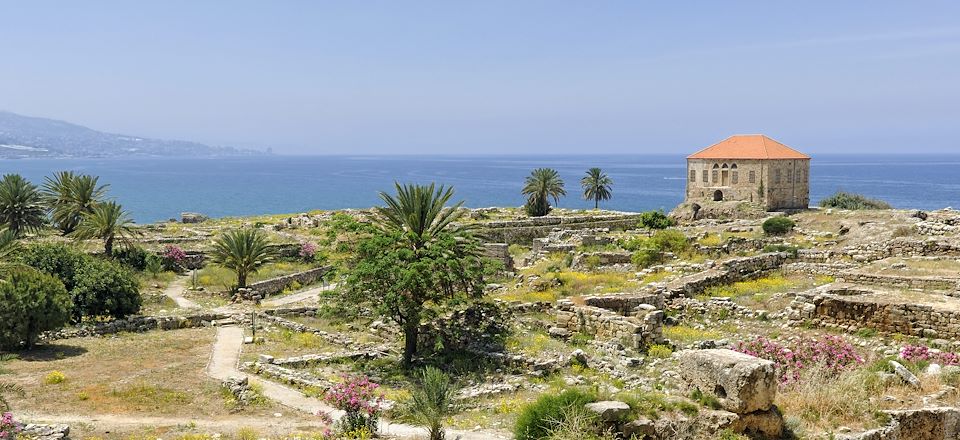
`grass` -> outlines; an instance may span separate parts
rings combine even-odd
[[[722,333],[714,330],[702,330],[692,327],[684,325],[678,325],[676,326],[667,326],[663,328],[663,336],[675,344],[686,344],[706,340],[722,338]]]
[[[523,302],[542,301],[553,301],[562,298],[627,291],[637,288],[640,284],[632,278],[632,274],[613,272],[603,272],[593,273],[564,270],[565,271],[545,273],[543,280],[547,285],[560,284],[542,291],[537,291],[529,286],[525,286],[496,296],[504,301],[519,301]]]
[[[738,282],[724,286],[717,286],[707,289],[700,299],[705,299],[709,297],[729,297],[738,303],[750,307],[771,310],[787,306],[784,301],[789,302],[789,298],[782,298],[778,301],[771,301],[774,295],[800,289],[806,289],[821,285],[828,284],[834,281],[833,277],[825,276],[813,276],[801,275],[786,277],[778,273],[755,279]]]
[[[544,332],[533,332],[517,332],[508,337],[506,344],[508,351],[516,353],[522,353],[529,356],[540,357],[570,352],[570,348],[567,344],[552,338]]]
[[[236,276],[234,272],[228,269],[212,264],[206,266],[197,273],[197,280],[199,285],[209,289],[228,290],[236,284]],[[281,262],[270,263],[262,267],[256,272],[250,275],[247,280],[248,284],[277,277],[307,270],[315,266],[306,263],[281,261]]]
[[[20,354],[20,358],[6,362],[5,367],[12,373],[4,376],[4,381],[19,384],[26,392],[24,397],[12,396],[11,403],[15,408],[28,408],[36,414],[60,414],[66,404],[73,415],[109,414],[156,416],[215,417],[228,414],[218,381],[206,377],[205,370],[215,333],[214,329],[188,329],[184,330],[117,335],[109,338],[83,338],[60,341]],[[54,385],[47,385],[40,379],[54,371],[62,372],[66,380]]]
[[[289,357],[310,354],[341,351],[342,347],[332,345],[320,337],[312,333],[295,332],[287,329],[276,329],[267,331],[262,330],[257,332],[257,337],[264,337],[264,342],[246,347],[241,357],[241,361],[254,361],[259,354],[267,354],[279,358]]]

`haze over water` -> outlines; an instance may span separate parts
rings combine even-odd
[[[365,208],[379,204],[378,191],[392,191],[393,181],[454,185],[456,197],[470,207],[519,206],[525,201],[519,193],[526,175],[537,166],[557,168],[565,182],[568,195],[560,200],[560,208],[592,208],[593,204],[581,198],[579,180],[588,167],[600,167],[614,179],[613,200],[601,204],[602,208],[629,211],[656,209],[670,210],[683,199],[685,166],[683,155],[538,156],[280,156],[198,159],[45,159],[0,161],[0,173],[19,173],[38,185],[54,171],[72,170],[101,176],[101,183],[110,183],[110,195],[122,203],[140,224],[176,218],[184,211],[200,212],[215,217],[298,212],[318,209]],[[811,200],[813,204],[840,189],[882,199],[899,208],[934,209],[960,205],[960,184],[956,179],[960,155],[814,155],[811,174]]]

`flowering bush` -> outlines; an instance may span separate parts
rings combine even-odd
[[[14,420],[12,413],[6,411],[0,418],[0,439],[4,440],[13,439],[17,434],[21,432],[22,428],[21,424],[20,424]]]
[[[342,433],[349,433],[364,432],[375,433],[381,411],[384,398],[383,394],[379,391],[379,384],[372,382],[365,376],[358,377],[344,377],[344,382],[337,384],[330,388],[324,396],[324,400],[336,408],[344,411],[345,415],[338,421],[336,427]]]
[[[163,258],[166,268],[170,270],[174,270],[181,266],[185,261],[187,257],[185,252],[180,247],[173,245],[166,245],[161,255]]]
[[[317,246],[310,242],[301,242],[300,247],[299,254],[300,258],[307,262],[312,262],[315,258],[317,250]]]
[[[853,346],[840,337],[827,335],[820,338],[802,337],[787,345],[762,337],[758,337],[750,341],[743,341],[734,345],[733,349],[740,352],[775,362],[777,368],[781,375],[781,383],[786,384],[798,381],[802,370],[809,367],[817,366],[831,373],[835,374],[864,362],[863,358],[857,354]]]
[[[956,353],[948,352],[943,352],[932,350],[928,347],[921,345],[905,345],[900,351],[900,357],[905,360],[913,362],[920,361],[925,361],[934,362],[943,365],[960,365],[960,357]]]

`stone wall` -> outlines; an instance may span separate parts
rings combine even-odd
[[[661,310],[664,308],[664,299],[662,295],[656,294],[628,294],[621,293],[599,296],[588,296],[583,298],[584,306],[596,307],[612,311],[625,316],[634,313],[639,306],[644,305],[649,305]]]
[[[838,436],[838,440],[952,440],[960,438],[960,409],[951,407],[934,407],[921,409],[905,410],[883,411],[890,416],[890,421],[887,426],[862,433]]]
[[[936,308],[926,305],[907,303],[874,302],[855,291],[848,291],[853,295],[815,294],[811,293],[799,294],[786,310],[788,318],[795,323],[804,323],[851,332],[863,329],[871,329],[882,332],[933,338],[960,338],[960,312]]]
[[[557,217],[549,216],[512,221],[500,221],[488,223],[478,230],[478,234],[486,241],[513,244],[531,244],[534,238],[541,238],[558,228],[568,230],[578,229],[605,228],[623,230],[637,228],[640,214],[613,214],[609,215],[599,215],[568,217]]]
[[[231,314],[217,313],[202,313],[193,315],[179,316],[132,316],[107,322],[62,329],[44,333],[39,339],[47,341],[80,337],[98,336],[123,332],[145,332],[155,330],[170,330],[214,326],[224,322],[235,323],[235,318]]]
[[[324,266],[305,271],[248,284],[248,288],[252,297],[260,297],[256,299],[262,299],[281,292],[295,282],[301,285],[307,285],[312,284],[322,279],[325,274],[330,271],[331,266]]]
[[[557,327],[563,328],[569,331],[593,336],[596,340],[609,340],[618,341],[627,347],[638,350],[650,345],[663,342],[662,331],[664,315],[662,311],[656,309],[652,306],[637,311],[631,316],[625,316],[609,310],[598,307],[586,306],[579,306],[568,300],[560,300],[557,305],[556,318]]]
[[[662,290],[667,297],[694,296],[702,293],[707,289],[714,286],[723,285],[758,277],[770,271],[780,269],[789,257],[787,253],[778,252],[776,253],[767,253],[755,256],[730,259],[720,264],[719,267],[681,278],[666,285]]]
[[[875,274],[856,271],[857,266],[853,264],[838,263],[834,264],[822,263],[807,263],[800,262],[784,265],[785,272],[833,276],[839,281],[861,284],[880,285],[906,289],[941,290],[960,290],[960,278],[956,277],[932,276],[912,276]]]
[[[505,243],[483,243],[483,254],[484,256],[501,262],[504,266],[504,270],[511,272],[514,270],[514,261],[509,251],[509,244]]]

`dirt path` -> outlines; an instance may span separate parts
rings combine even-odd
[[[183,296],[183,292],[185,289],[189,277],[185,276],[178,277],[173,281],[164,289],[163,294],[175,301],[178,307],[183,308],[200,308],[199,305]]]
[[[273,308],[291,304],[307,300],[316,297],[319,293],[335,289],[339,285],[336,283],[325,286],[313,288],[301,292],[288,295],[274,299],[261,302],[262,307]]]
[[[238,370],[238,365],[240,353],[243,346],[243,329],[236,327],[221,327],[217,329],[217,334],[207,372],[211,377],[221,380],[231,377],[247,376],[249,381],[261,385],[264,396],[286,406],[313,414],[322,411],[337,419],[343,413],[314,398],[307,397],[299,391],[255,376],[246,375]],[[418,427],[381,421],[379,428],[382,434],[402,438],[421,438],[425,437],[425,431]],[[486,440],[509,439],[510,437],[500,432],[486,431],[471,432],[448,430],[448,438],[460,438],[464,440]]]
[[[20,412],[18,418],[36,423],[59,424],[66,424],[79,429],[93,427],[98,432],[133,431],[143,427],[191,426],[201,430],[206,430],[218,432],[232,432],[242,428],[254,428],[258,430],[279,433],[287,433],[309,427],[322,428],[323,424],[318,421],[314,424],[307,423],[301,418],[260,416],[254,417],[248,415],[238,416],[231,416],[214,419],[194,419],[178,417],[165,417],[134,415],[105,414],[87,415],[58,414],[54,415],[34,414],[27,412]]]

